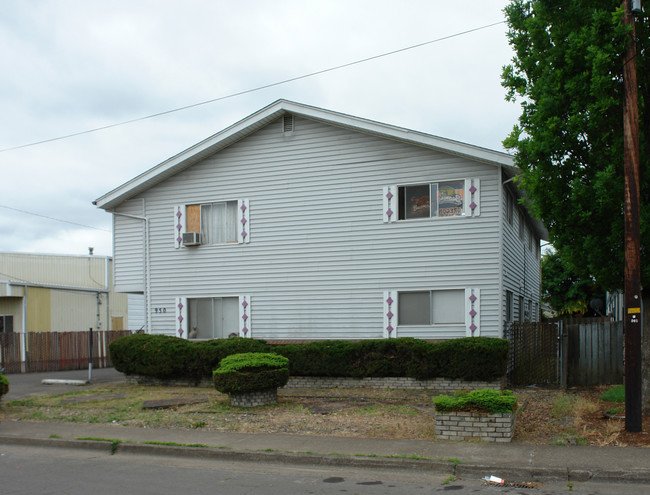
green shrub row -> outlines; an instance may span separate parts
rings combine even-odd
[[[289,360],[282,356],[271,353],[243,353],[241,354],[234,354],[223,359],[218,367],[213,373],[213,380],[215,388],[222,393],[241,393],[261,391],[285,386],[289,378]]]
[[[442,395],[434,398],[434,404],[437,412],[446,413],[458,411],[476,411],[490,413],[509,413],[513,412],[516,406],[517,398],[508,390],[479,389],[470,392],[457,394],[453,396]]]
[[[9,389],[9,382],[7,378],[2,374],[0,372],[0,398],[4,395],[8,393]]]
[[[112,362],[117,370],[128,375],[142,375],[163,378],[175,378],[182,377],[198,380],[210,378],[222,359],[231,354],[254,352],[275,353],[289,358],[289,371],[292,376],[355,377],[410,377],[418,379],[427,379],[439,377],[491,381],[505,376],[508,356],[508,342],[502,339],[482,337],[464,338],[435,343],[409,338],[357,341],[323,341],[292,345],[271,345],[261,340],[238,338],[194,342],[178,338],[158,335],[135,334],[114,340],[109,347]]]

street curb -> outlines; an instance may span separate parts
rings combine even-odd
[[[482,479],[486,476],[495,475],[512,482],[547,482],[551,481],[621,483],[650,483],[650,469],[642,470],[592,470],[564,468],[526,467],[515,467],[457,462],[441,460],[341,455],[272,451],[251,451],[233,450],[227,447],[195,447],[130,443],[116,439],[96,440],[71,440],[55,438],[35,438],[0,436],[0,444],[91,450],[104,452],[108,454],[143,455],[176,457],[309,466],[324,466],[421,471],[464,478]]]
[[[456,463],[451,461],[435,460],[355,456],[334,454],[323,454],[269,451],[249,451],[233,450],[227,447],[195,447],[130,443],[116,439],[113,443],[111,439],[101,440],[70,440],[54,438],[50,439],[0,436],[0,444],[64,448],[88,449],[98,451],[104,451],[111,454],[124,454],[216,459],[234,461],[276,463],[294,465],[321,466],[333,466],[378,469],[413,470],[424,470],[441,474],[454,475]]]

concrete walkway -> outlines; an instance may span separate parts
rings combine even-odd
[[[417,440],[359,439],[295,435],[251,434],[156,428],[137,428],[118,425],[41,422],[0,422],[0,444],[11,444],[98,449],[120,453],[141,453],[151,455],[182,456],[306,465],[334,465],[394,469],[420,469],[462,477],[498,476],[510,482],[539,481],[593,481],[650,483],[650,448],[622,447],[538,446],[515,443],[501,444]],[[54,393],[74,387],[69,385],[43,385],[40,381],[45,378],[78,380],[85,378],[82,371],[43,374],[9,375],[11,390],[5,399],[19,398],[40,393]],[[92,385],[122,381],[124,376],[112,370],[94,370]],[[193,443],[208,447],[190,447]]]

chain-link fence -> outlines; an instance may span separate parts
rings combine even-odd
[[[542,385],[561,385],[562,374],[561,365],[561,326],[556,323],[536,323],[532,322],[520,323],[515,322],[507,325],[505,329],[505,337],[510,341],[510,348],[508,368],[508,381],[511,386]]]

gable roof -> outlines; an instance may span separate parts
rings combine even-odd
[[[292,114],[357,131],[424,147],[442,152],[501,167],[508,178],[518,175],[518,169],[514,166],[513,157],[508,154],[412,130],[281,99],[273,103],[157,165],[93,201],[94,205],[106,210],[110,210],[125,201],[253,133],[286,114]],[[546,229],[539,223],[535,227],[541,239],[547,237]]]

